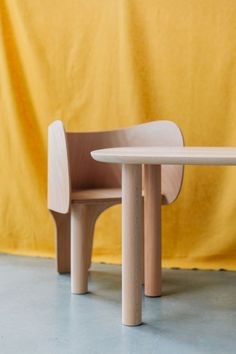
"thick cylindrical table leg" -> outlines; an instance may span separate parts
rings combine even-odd
[[[141,234],[141,285],[144,285],[144,201],[142,197],[142,214],[141,219],[142,223],[141,228],[142,226],[141,231],[142,231]]]
[[[151,165],[145,165],[144,182],[144,247],[145,259],[144,263],[145,279],[145,295],[153,297],[157,296],[161,296],[161,166]]]
[[[142,198],[141,194],[142,169],[141,165],[130,165],[122,165],[122,323],[125,325],[133,326],[141,324],[142,320],[141,307],[142,309],[141,290],[141,253],[142,231]]]

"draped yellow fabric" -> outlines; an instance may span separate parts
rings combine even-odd
[[[47,165],[47,125],[55,119],[62,119],[67,130],[84,131],[114,129],[153,120],[164,119],[174,120],[181,128],[187,145],[233,146],[236,142],[236,0],[46,0],[0,0],[0,215],[0,251],[25,255],[54,256],[54,236],[53,223],[47,209],[46,197]],[[172,205],[163,207],[163,266],[236,269],[236,167],[197,167],[186,167],[182,191],[177,201]],[[98,261],[121,262],[121,223],[120,206],[111,209],[101,216],[96,227],[93,260]]]

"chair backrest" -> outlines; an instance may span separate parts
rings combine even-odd
[[[155,121],[127,128],[112,131],[92,132],[66,132],[66,136],[61,143],[68,147],[68,159],[67,164],[68,168],[67,172],[58,171],[56,175],[62,174],[60,181],[69,179],[69,184],[66,189],[68,191],[72,189],[113,188],[121,187],[121,176],[120,165],[103,163],[98,162],[92,159],[90,152],[93,150],[112,147],[133,146],[184,146],[183,137],[180,130],[176,124],[170,121]],[[183,167],[175,165],[166,165],[162,167],[162,184],[163,204],[169,204],[177,198],[181,187],[183,174]],[[50,134],[59,136],[61,134],[52,134],[53,129],[57,130],[60,129],[62,134],[64,131],[62,122],[56,121],[49,126],[49,148],[54,139],[50,139]],[[68,194],[62,210],[69,209]],[[61,156],[58,160],[66,158],[65,149],[61,148]],[[58,163],[54,161],[58,169],[64,162]],[[49,149],[49,154],[54,148]],[[54,172],[54,177],[50,179],[57,178]],[[51,204],[49,200],[49,210]],[[49,156],[49,162],[52,160]]]

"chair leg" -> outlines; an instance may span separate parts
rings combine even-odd
[[[91,227],[91,221],[89,215],[90,211],[87,205],[79,204],[72,204],[71,211],[71,292],[78,294],[83,294],[87,293],[88,289],[88,252]]]
[[[87,263],[88,271],[91,267],[92,263],[92,254],[93,246],[94,230],[96,218],[94,222],[91,222],[90,226],[90,230],[88,234],[88,242],[87,259]]]
[[[105,210],[117,204],[117,202],[104,202],[106,203],[101,203],[92,205],[88,205],[90,212],[91,223],[90,224],[90,231],[88,234],[88,270],[91,266],[92,252],[93,245],[93,241],[94,229],[96,221],[100,214]]]
[[[64,214],[53,211],[50,211],[53,218],[54,220],[55,228],[56,258],[56,264],[57,270],[60,274],[69,273],[70,273],[70,224],[71,220],[70,213]]]
[[[71,211],[71,292],[78,294],[84,294],[88,292],[88,269],[90,265],[91,261],[92,248],[93,240],[94,228],[97,218],[103,210],[104,210],[109,206],[106,204],[87,205],[83,204],[72,204]]]
[[[144,249],[145,257],[144,255],[145,262],[144,266],[145,278],[145,295],[153,297],[157,296],[161,296],[161,166],[149,165],[145,165],[145,172],[144,195],[144,203],[145,207],[144,212],[144,221],[145,225],[144,240]]]

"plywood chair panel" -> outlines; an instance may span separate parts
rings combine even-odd
[[[101,188],[97,189],[88,189],[78,190],[72,191],[71,197],[72,201],[72,203],[83,203],[88,204],[95,203],[114,202],[121,203],[121,189],[119,188]]]
[[[71,269],[73,281],[73,292],[83,293],[87,291],[87,273],[91,258],[94,225],[101,212],[113,205],[121,203],[121,167],[117,164],[105,164],[95,161],[91,156],[91,151],[104,148],[135,146],[183,146],[183,137],[177,125],[169,121],[156,121],[114,131],[92,132],[65,132],[62,122],[56,121],[49,126],[48,188],[48,206],[52,213],[56,224],[57,254],[57,269],[61,274]],[[172,165],[161,167],[161,204],[169,204],[177,198],[182,184],[183,166]],[[79,252],[70,249],[70,229],[74,245],[78,248],[82,247]],[[59,218],[60,213],[67,214],[66,218]],[[76,266],[76,253],[78,262],[81,266]],[[70,208],[74,214],[70,219]],[[69,220],[74,221],[71,226]],[[64,239],[61,230],[65,233]],[[72,263],[70,254],[73,254]],[[64,258],[62,252],[66,253]],[[73,232],[80,233],[75,235]]]
[[[56,121],[49,125],[48,132],[48,209],[64,214],[68,213],[70,206],[70,179],[69,164],[67,143],[66,136],[63,125],[61,121]]]
[[[104,148],[135,146],[183,146],[183,137],[179,128],[175,123],[168,121],[155,121],[128,128],[121,129],[114,131],[79,133],[67,133],[70,161],[72,190],[79,190],[97,188],[117,188],[121,187],[121,171],[119,165],[109,164],[103,164],[93,160],[90,154],[91,151]],[[162,167],[162,186],[163,204],[171,204],[177,197],[181,188],[183,172],[183,167],[174,165],[166,165]]]

